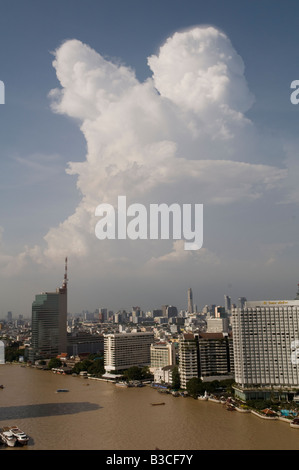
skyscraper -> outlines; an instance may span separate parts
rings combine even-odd
[[[193,334],[183,334],[180,339],[179,344],[179,368],[181,387],[186,388],[188,381],[195,377],[198,378],[199,374],[198,351],[198,342],[196,338]]]
[[[193,313],[193,297],[192,290],[190,287],[188,290],[188,313]]]
[[[29,355],[29,359],[33,362],[38,359],[56,357],[57,355],[67,351],[67,262],[67,257],[65,260],[65,273],[63,282],[61,287],[56,289],[56,292],[46,292],[36,295],[32,307],[32,340]]]
[[[228,313],[230,313],[231,309],[231,297],[227,296],[229,295],[224,295],[225,308],[225,312]]]
[[[232,317],[235,371],[235,380],[244,396],[256,395],[256,388],[259,387],[259,394],[262,387],[266,388],[291,390],[299,387],[299,300],[282,300],[278,301],[247,301],[243,308],[233,309]]]

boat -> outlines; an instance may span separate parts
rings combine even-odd
[[[299,418],[296,418],[292,420],[290,424],[290,427],[295,428],[299,428]]]
[[[4,444],[5,444],[10,447],[14,447],[15,446],[17,442],[17,438],[14,435],[10,430],[6,428],[7,429],[2,429],[0,433],[0,438]]]
[[[235,411],[235,406],[230,404],[227,404],[226,407],[227,410],[230,411]]]
[[[202,395],[198,396],[198,399],[201,400],[207,401],[209,397],[207,391],[205,391],[204,395]]]
[[[165,405],[165,403],[163,402],[159,402],[161,403],[151,403],[152,407],[153,406]]]
[[[29,440],[29,436],[24,433],[18,426],[11,426],[9,429],[16,438],[18,443],[22,445],[27,445]]]
[[[57,388],[56,393],[64,392],[68,392],[70,390],[66,389],[58,389]]]
[[[118,387],[128,387],[129,385],[128,383],[124,382],[117,382],[114,384]]]

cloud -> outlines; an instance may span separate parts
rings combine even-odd
[[[199,203],[210,205],[222,205],[254,200],[279,187],[286,177],[286,169],[272,166],[262,152],[263,145],[254,126],[245,114],[255,101],[245,79],[243,62],[224,33],[213,27],[197,27],[176,33],[164,43],[157,54],[147,58],[152,75],[144,82],[139,81],[130,67],[112,62],[78,40],[68,40],[56,50],[53,63],[60,86],[49,94],[53,111],[75,119],[86,140],[87,153],[81,162],[69,162],[67,172],[77,177],[77,187],[82,197],[74,213],[58,226],[51,228],[44,238],[45,247],[37,246],[29,250],[29,256],[38,263],[61,261],[66,253],[71,257],[90,260],[94,264],[99,258],[102,265],[118,258],[124,263],[123,251],[114,244],[103,243],[96,239],[94,231],[97,220],[94,213],[97,205],[104,202],[115,204],[119,195],[126,195],[128,203],[137,202],[147,204],[156,202]],[[144,264],[172,260],[181,261],[180,244],[174,244],[172,252],[161,253],[161,247],[149,242],[146,249],[139,250],[140,259]],[[136,246],[130,251],[126,251],[126,260],[136,259]],[[208,253],[202,251],[200,257]]]

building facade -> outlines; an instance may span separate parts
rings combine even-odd
[[[181,388],[186,388],[188,381],[195,377],[199,376],[198,346],[198,342],[196,338],[193,334],[183,334],[180,339],[179,344],[179,366],[180,382]]]
[[[46,292],[36,295],[32,307],[32,333],[31,346],[29,352],[29,359],[32,363],[36,360],[55,357],[59,354],[67,352],[67,278],[66,271],[62,287],[56,289],[56,292]]]
[[[146,366],[150,366],[151,359],[150,356],[150,347],[154,340],[154,334],[151,332],[134,332],[130,333],[126,333],[104,334],[104,365],[107,373],[122,371],[128,369],[133,366],[143,367]]]
[[[175,347],[174,343],[159,342],[157,343],[151,344],[150,349],[151,364],[150,365],[151,369],[161,368],[167,366],[171,365],[175,365],[176,360],[175,357]]]
[[[231,335],[224,333],[200,333],[198,336],[199,360],[199,377],[204,381],[215,379],[219,380],[223,380],[229,377],[233,378],[234,371],[233,350],[233,341]]]
[[[235,382],[242,388],[266,387],[283,388],[290,388],[299,387],[299,300],[285,300],[283,301],[254,301],[246,302],[243,308],[237,308],[232,310],[232,322],[234,349]]]

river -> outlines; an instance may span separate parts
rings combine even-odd
[[[77,377],[57,375],[49,371],[44,371],[18,365],[6,364],[0,366],[0,384],[5,385],[0,391],[0,427],[16,424],[31,437],[27,447],[10,448],[1,445],[0,450],[14,451],[43,450],[152,450],[158,449],[168,450],[299,450],[299,429],[290,428],[289,424],[281,421],[267,421],[249,413],[229,412],[221,404],[167,395],[162,395],[148,386],[140,388],[119,388],[110,383]],[[151,402],[165,402],[165,406],[151,406]],[[69,389],[67,393],[56,393],[58,388]]]

